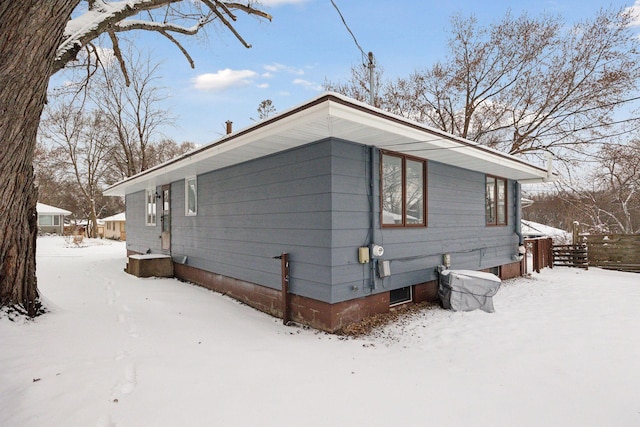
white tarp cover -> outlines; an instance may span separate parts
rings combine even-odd
[[[497,292],[501,283],[501,279],[494,274],[470,270],[445,270],[441,274],[438,292],[439,296],[444,308],[450,309],[456,311],[471,311],[479,308],[484,311],[490,313],[494,312],[494,308],[492,298]]]

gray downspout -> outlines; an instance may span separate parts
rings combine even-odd
[[[515,233],[518,237],[518,245],[521,246],[524,244],[524,240],[521,229],[521,211],[522,207],[521,202],[521,185],[519,182],[515,181],[514,185],[515,189],[514,195],[515,199]]]
[[[378,199],[376,196],[376,168],[375,166],[376,150],[374,146],[369,146],[370,154],[370,190],[371,194],[370,213],[370,249],[376,242],[376,215]],[[376,266],[377,260],[370,256],[370,287],[372,290],[376,288]]]

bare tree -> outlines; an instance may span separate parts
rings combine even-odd
[[[640,231],[640,141],[634,140],[626,145],[607,145],[602,148],[598,156],[601,162],[601,168],[597,169],[593,175],[593,180],[603,187],[604,191],[602,196],[607,205],[594,206],[607,217],[612,224],[612,228],[624,234],[632,234]]]
[[[632,234],[640,231],[640,195],[638,191],[638,153],[630,153],[631,148],[618,146],[601,153],[602,161],[601,165],[580,179],[574,180],[564,178],[559,187],[558,199],[548,209],[556,212],[560,206],[566,205],[570,206],[573,218],[579,222],[586,231],[594,233],[613,233]]]
[[[272,115],[276,113],[276,109],[271,99],[267,99],[262,101],[261,101],[257,109],[258,113],[258,121],[264,120],[268,118]]]
[[[109,124],[100,112],[86,113],[70,104],[58,106],[47,112],[46,116],[41,123],[41,135],[54,147],[50,152],[51,157],[56,160],[56,168],[60,173],[62,182],[73,182],[75,190],[82,200],[82,206],[89,224],[87,231],[89,237],[97,237],[97,221],[99,213],[98,198],[102,196],[102,189],[105,184],[105,175],[111,168],[109,162],[113,145],[110,140],[111,134]]]
[[[543,224],[568,231],[570,231],[572,226],[573,221],[582,220],[577,215],[576,210],[572,204],[560,195],[560,191],[554,191],[550,192],[535,192],[526,195],[523,191],[523,196],[533,202],[529,205],[523,205],[522,214],[523,219]]]
[[[87,202],[83,192],[78,189],[77,181],[72,171],[68,169],[69,160],[66,151],[50,140],[39,142],[34,159],[34,168],[39,197],[39,201],[50,205],[63,207],[71,212],[70,219],[77,221],[90,218],[91,206]],[[113,215],[123,211],[125,202],[120,198],[102,196],[102,185],[94,198],[96,216],[101,217]],[[108,174],[104,173],[104,178],[108,185]]]
[[[184,142],[180,144],[171,139],[164,138],[150,145],[147,154],[148,167],[152,167],[170,160],[195,149],[197,145],[191,142]]]
[[[591,19],[569,27],[560,17],[545,15],[535,18],[524,14],[518,17],[508,14],[495,23],[483,28],[474,17],[452,17],[449,54],[444,60],[384,85],[379,101],[382,108],[451,133],[512,154],[541,156],[550,151],[561,160],[575,158],[574,154],[590,148],[589,143],[606,141],[615,112],[638,87],[640,68],[638,57],[639,40],[631,33],[629,12],[622,10],[601,10]],[[351,81],[345,84],[324,84],[328,88],[364,100],[367,77],[365,68],[353,67]]]
[[[4,1],[0,3],[0,122],[0,175],[2,179],[0,188],[0,244],[0,305],[14,307],[34,316],[40,310],[35,269],[35,253],[37,229],[37,192],[34,181],[33,162],[38,126],[45,101],[49,77],[75,59],[81,50],[90,47],[93,40],[103,33],[109,36],[117,59],[121,58],[117,34],[134,30],[155,31],[176,45],[193,66],[193,61],[174,34],[194,35],[207,26],[219,24],[234,34],[245,46],[250,47],[235,30],[236,11],[269,19],[269,15],[248,4],[210,0],[133,0],[127,1],[89,0],[85,3],[78,0],[19,1]]]
[[[162,108],[162,102],[168,98],[166,91],[155,85],[159,79],[159,65],[148,56],[131,47],[121,59],[129,73],[125,76],[114,63],[103,65],[94,76],[88,89],[88,93],[114,131],[114,136],[118,149],[113,151],[114,165],[120,172],[123,179],[150,168],[149,155],[150,145],[162,136],[161,127],[174,124],[175,119],[167,109]]]

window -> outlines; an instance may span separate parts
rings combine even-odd
[[[59,226],[60,224],[60,215],[51,215],[46,214],[42,215],[38,215],[38,225],[43,226]]]
[[[507,206],[506,202],[507,198],[507,181],[508,180],[486,175],[486,225],[507,225]]]
[[[156,193],[155,189],[146,189],[146,218],[145,222],[147,226],[156,226]]]
[[[193,216],[197,214],[197,181],[196,177],[192,177],[185,180],[185,215],[189,216]]]
[[[412,286],[408,286],[399,289],[391,290],[389,294],[390,298],[390,306],[398,305],[401,304],[412,301]]]
[[[381,163],[381,184],[382,226],[426,226],[426,199],[425,195],[426,183],[426,161],[397,154],[383,153]]]

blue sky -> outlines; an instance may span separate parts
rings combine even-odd
[[[263,0],[264,9],[273,15],[272,23],[239,13],[236,28],[253,47],[246,50],[227,30],[210,30],[207,39],[182,39],[197,65],[192,70],[187,61],[173,45],[159,35],[140,36],[139,47],[149,46],[156,60],[161,61],[162,83],[170,93],[169,106],[178,119],[177,128],[165,128],[165,135],[179,142],[188,141],[203,144],[216,140],[223,134],[225,120],[234,121],[234,131],[253,124],[251,118],[258,118],[257,107],[262,100],[271,99],[279,112],[304,102],[320,93],[323,82],[327,79],[333,82],[345,81],[349,78],[351,67],[361,62],[361,55],[330,0]],[[503,16],[508,10],[517,15],[525,11],[534,17],[544,12],[561,15],[569,24],[591,17],[602,7],[619,8],[633,6],[633,2],[613,1],[609,4],[591,0],[523,1],[513,2],[498,0],[468,1],[367,0],[334,0],[365,52],[372,51],[386,78],[392,79],[410,74],[414,69],[426,67],[445,56],[450,17],[455,14],[474,14],[483,25]]]

